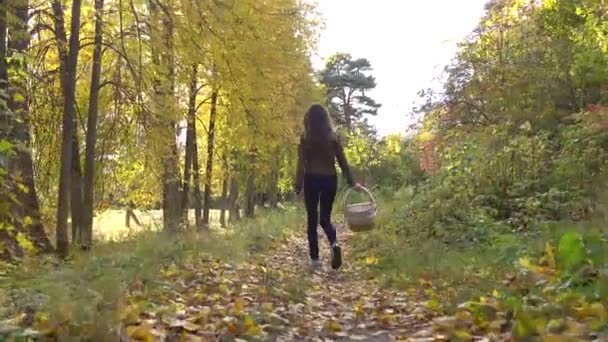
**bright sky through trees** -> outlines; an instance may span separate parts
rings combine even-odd
[[[418,100],[416,95],[419,90],[431,86],[437,89],[439,82],[433,82],[433,78],[439,76],[443,67],[454,56],[457,42],[465,37],[474,28],[482,14],[486,0],[429,0],[421,1],[399,0],[318,0],[318,7],[325,21],[326,27],[320,38],[318,55],[314,59],[315,67],[320,68],[324,58],[336,52],[349,52],[355,57],[363,57],[369,59],[374,69],[373,74],[377,79],[378,86],[370,95],[382,104],[377,117],[371,119],[381,134],[403,131],[407,124],[413,102]]]

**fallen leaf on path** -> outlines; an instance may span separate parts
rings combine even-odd
[[[143,325],[138,326],[131,326],[127,327],[126,332],[128,337],[137,341],[152,342],[156,339],[149,326]]]

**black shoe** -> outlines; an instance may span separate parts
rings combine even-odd
[[[342,262],[342,257],[341,248],[337,245],[332,246],[332,250],[331,257],[332,255],[331,264],[332,269],[336,270],[337,269],[341,266]]]

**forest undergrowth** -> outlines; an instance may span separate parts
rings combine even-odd
[[[129,310],[134,308],[132,300],[149,298],[174,290],[166,288],[168,279],[200,267],[202,272],[212,272],[215,268],[227,270],[257,258],[274,243],[294,231],[297,212],[294,206],[279,212],[262,213],[258,219],[242,222],[225,230],[213,229],[208,232],[187,231],[173,236],[153,230],[144,230],[118,240],[100,243],[92,253],[84,252],[76,253],[67,260],[57,260],[54,256],[25,258],[19,265],[3,265],[0,297],[2,302],[0,335],[16,331],[15,336],[54,336],[61,340],[71,337],[115,340],[120,322],[130,317]],[[180,302],[169,306],[175,311]],[[134,298],[133,291],[140,291]]]

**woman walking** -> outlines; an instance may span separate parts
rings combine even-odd
[[[295,188],[295,192],[299,194],[303,189],[307,216],[307,231],[310,256],[313,269],[320,267],[319,258],[317,227],[319,222],[329,240],[331,251],[331,267],[336,270],[341,266],[342,260],[341,249],[337,242],[336,231],[331,222],[331,213],[337,189],[337,178],[335,164],[336,158],[349,186],[360,189],[360,185],[354,182],[340,141],[332,126],[329,114],[325,107],[319,104],[313,104],[305,114],[304,119],[305,133],[301,138],[298,150],[298,158]]]

